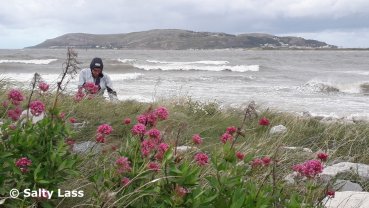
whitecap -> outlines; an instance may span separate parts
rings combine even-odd
[[[127,73],[123,74],[110,74],[111,79],[112,81],[127,80],[134,80],[139,78],[143,76],[143,74],[141,73]]]
[[[187,71],[189,70],[210,71],[231,71],[236,72],[259,71],[259,65],[237,65],[233,66],[223,65],[205,66],[195,65],[174,65],[176,64],[166,65],[162,64],[152,65],[138,64],[134,64],[133,66],[140,69],[147,70],[161,70],[166,71],[171,70],[175,71],[176,70],[183,70]]]
[[[117,59],[117,61],[127,64],[130,64],[135,62],[137,60],[135,59]]]
[[[39,59],[23,60],[10,60],[2,59],[4,60],[0,60],[0,63],[15,63],[32,64],[39,64],[37,65],[44,64],[42,65],[50,64],[52,62],[57,61],[57,59]]]
[[[227,61],[219,61],[205,60],[199,61],[181,62],[170,62],[166,61],[152,60],[146,60],[146,62],[158,64],[163,64],[180,65],[191,65],[195,64],[212,65],[225,65],[230,63]]]

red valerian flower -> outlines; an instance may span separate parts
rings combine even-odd
[[[45,106],[41,101],[37,100],[33,101],[29,104],[29,107],[31,110],[32,115],[37,116],[38,116],[45,111]]]
[[[199,134],[194,134],[192,137],[192,139],[193,143],[198,145],[202,143],[203,142],[202,139]]]
[[[38,86],[41,91],[45,92],[49,89],[49,85],[48,84],[44,82],[40,82]]]
[[[195,160],[199,166],[203,166],[207,165],[209,161],[209,157],[204,153],[198,153],[194,156]]]
[[[236,156],[239,160],[243,160],[245,156],[246,155],[240,152],[236,152]]]
[[[330,198],[334,198],[335,196],[335,191],[333,190],[327,190],[326,195]]]
[[[123,121],[124,124],[127,125],[131,123],[131,119],[129,118],[125,118]]]
[[[321,152],[317,154],[317,158],[324,162],[327,161],[328,158],[328,154]]]
[[[265,117],[261,118],[259,121],[259,125],[266,126],[268,126],[270,123],[270,121]]]

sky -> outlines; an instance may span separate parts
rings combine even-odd
[[[202,32],[222,32],[231,34],[254,33],[266,33],[281,36],[295,36],[322,41],[340,47],[369,48],[369,0],[26,0],[2,0],[0,11],[0,49],[11,49],[22,48],[38,44],[46,40],[68,33],[113,34],[152,30],[150,29],[181,29]]]

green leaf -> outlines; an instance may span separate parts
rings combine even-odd
[[[245,200],[245,191],[241,189],[236,189],[233,194],[232,199],[232,203],[230,207],[231,208],[240,208],[242,207]]]

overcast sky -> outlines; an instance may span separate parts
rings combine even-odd
[[[234,34],[257,32],[267,33],[275,35],[294,35],[306,38],[319,40],[341,47],[369,47],[369,0],[2,0],[0,8],[0,48],[21,48],[38,44],[47,39],[53,38],[68,33],[77,33],[108,34],[125,33],[155,29],[183,29],[197,31],[222,32]]]

